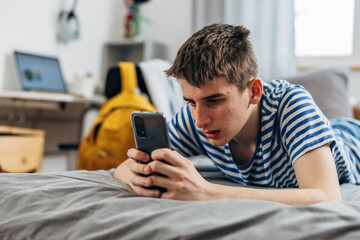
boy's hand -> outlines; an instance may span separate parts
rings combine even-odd
[[[154,175],[150,176],[145,180],[151,180],[148,182],[153,185],[162,187],[167,189],[166,193],[162,193],[161,198],[181,200],[207,200],[211,196],[210,191],[210,183],[205,180],[199,173],[194,166],[191,161],[185,158],[177,152],[166,148],[158,149],[152,152],[151,157],[154,160],[147,165],[151,168],[151,172],[159,173],[161,175]]]
[[[158,190],[154,189],[146,189],[153,185],[152,180],[149,175],[154,173],[151,168],[147,163],[151,161],[150,156],[146,153],[133,148],[128,150],[127,155],[132,160],[129,164],[130,173],[128,185],[132,188],[134,192],[140,195],[151,197],[160,197],[162,193]]]
[[[125,182],[131,187],[136,194],[151,197],[159,197],[168,199],[187,200],[205,200],[212,195],[210,195],[210,186],[211,184],[204,179],[202,177],[195,168],[190,160],[186,159],[177,152],[166,148],[153,151],[151,155],[151,160],[149,155],[136,149],[130,149],[128,152],[128,163],[129,173]],[[162,193],[156,189],[147,189],[152,186],[158,186],[167,189],[166,193]]]

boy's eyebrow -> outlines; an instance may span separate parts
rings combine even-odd
[[[201,98],[201,100],[206,100],[216,98],[225,96],[226,95],[221,93],[217,93],[215,94],[214,94]],[[184,96],[183,95],[183,99],[186,101],[192,101],[192,99],[188,98]]]

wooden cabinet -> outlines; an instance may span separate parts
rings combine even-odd
[[[360,107],[354,107],[353,110],[354,118],[360,120]]]
[[[11,127],[7,126],[0,126],[0,166],[1,172],[20,173],[37,173],[41,172],[42,159],[44,150],[44,131],[24,128]]]

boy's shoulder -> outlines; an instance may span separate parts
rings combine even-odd
[[[286,80],[280,79],[275,79],[267,82],[263,82],[263,86],[265,91],[269,93],[278,93],[287,91],[293,88],[304,88],[301,86],[292,84]]]
[[[297,85],[292,84],[285,80],[275,79],[277,80],[272,80],[268,82],[263,82],[262,104],[262,108],[264,111],[263,115],[268,115],[270,116],[280,112],[280,113],[285,114],[284,107],[289,106],[295,107],[300,104],[301,104],[305,101],[312,104],[314,103],[312,98],[308,91],[304,87]]]
[[[285,80],[280,79],[276,79],[268,82],[263,82],[263,96],[269,98],[274,98],[278,99],[290,94],[293,92],[301,92],[307,94],[308,94],[308,91],[303,87],[299,85],[295,85]]]

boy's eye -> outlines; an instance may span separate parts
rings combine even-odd
[[[187,101],[191,106],[195,106],[196,105],[195,101]]]
[[[222,101],[222,99],[211,99],[207,101],[212,104],[216,104]]]

